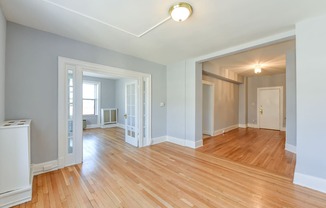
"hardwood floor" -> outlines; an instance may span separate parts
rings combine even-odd
[[[33,200],[17,207],[129,207],[133,208],[142,207],[210,207],[299,207],[326,207],[326,194],[315,191],[292,184],[290,178],[217,157],[207,153],[169,143],[163,143],[139,149],[133,147],[123,142],[121,129],[99,129],[89,130],[84,133],[84,163],[33,177]]]
[[[285,132],[271,130],[248,128],[247,129],[239,128],[226,133],[226,134],[208,138],[204,140],[204,146],[196,150],[214,156],[227,159],[244,164],[264,169],[268,171],[288,177],[293,178],[294,171],[296,160],[295,154],[284,150],[285,146]]]

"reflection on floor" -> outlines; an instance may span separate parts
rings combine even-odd
[[[271,130],[247,128],[247,129],[239,128],[221,135],[204,139],[204,146],[198,149],[197,150],[203,153],[211,155],[215,157],[228,159],[237,162],[247,165],[264,169],[268,171],[288,177],[293,178],[296,159],[294,154],[284,150],[285,146],[285,132]]]
[[[133,208],[148,207],[167,207],[172,208],[199,207],[203,208],[222,207],[246,207],[250,208],[255,207],[294,207],[298,208],[317,207],[326,207],[326,194],[315,191],[292,184],[292,179],[217,157],[210,154],[166,142],[148,147],[136,148],[124,142],[123,137],[123,130],[119,129],[93,129],[85,131],[84,144],[84,160],[82,164],[72,166],[33,177],[33,197],[31,202],[22,205],[19,207],[53,207],[57,208],[66,207],[129,207]],[[271,133],[273,139],[278,140],[277,136]],[[207,139],[208,144],[215,140]]]

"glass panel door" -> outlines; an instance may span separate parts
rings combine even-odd
[[[67,135],[68,141],[67,139],[68,145],[67,143],[68,150],[68,154],[72,154],[73,153],[74,139],[74,97],[74,71],[72,70],[67,70],[67,75],[68,81],[67,79],[68,85],[68,130]]]
[[[147,146],[151,144],[150,138],[151,134],[149,125],[151,124],[149,113],[150,115],[150,96],[149,98],[150,90],[150,83],[149,78],[145,77],[143,77],[143,87],[142,92],[143,90],[142,103],[143,107],[142,111],[143,115],[143,130],[142,135],[143,137],[142,146]]]
[[[137,104],[136,98],[137,100],[137,95],[136,82],[128,84],[126,84],[125,89],[125,116],[124,114],[125,120],[125,141],[130,144],[137,147],[138,146],[137,123],[137,108],[136,104]]]

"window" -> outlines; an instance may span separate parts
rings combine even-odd
[[[98,109],[97,104],[98,106],[98,89],[99,83],[85,82],[83,84],[83,115],[98,115]]]

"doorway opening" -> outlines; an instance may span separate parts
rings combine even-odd
[[[288,108],[296,108],[287,104],[295,104],[295,99],[287,95],[295,94],[295,55],[295,39],[290,40],[281,41],[252,49],[245,50],[222,56],[202,62],[202,80],[211,82],[215,84],[215,107],[216,105],[214,121],[215,122],[214,137],[204,140],[204,150],[206,146],[213,147],[206,151],[216,156],[226,158],[248,165],[262,168],[292,177],[295,163],[295,154],[289,153],[285,147],[293,142],[285,130],[289,118],[294,116],[288,113]],[[203,100],[202,112],[203,124],[205,121],[205,98],[205,86],[203,85],[202,101]],[[284,165],[285,168],[278,170],[274,167],[280,164]],[[257,65],[261,66],[260,74],[255,70]],[[202,132],[206,133],[203,125]],[[272,165],[272,161],[278,162]],[[294,130],[289,128],[289,132]],[[291,164],[287,166],[289,160]]]
[[[89,124],[92,127],[111,127],[115,125],[125,128],[125,141],[134,146],[139,147],[151,145],[151,75],[123,69],[91,63],[81,61],[67,58],[59,57],[58,73],[59,77],[58,90],[58,157],[59,168],[75,164],[81,163],[83,159],[83,147],[82,134],[84,125],[85,117],[94,122]],[[85,76],[101,78],[111,78],[111,80],[119,80],[120,90],[117,96],[105,98],[99,94],[103,94],[103,84],[95,80],[86,82]],[[121,95],[123,102],[118,105],[108,104],[103,101],[112,100]],[[85,89],[83,94],[83,82]],[[88,87],[88,94],[85,92]],[[108,96],[109,92],[104,95]]]
[[[202,107],[202,113],[203,111],[202,118],[202,125],[203,139],[214,135],[214,113],[215,115],[214,106],[214,98],[215,94],[214,87],[215,87],[214,83],[213,83],[203,80],[202,83],[203,84],[202,88],[203,92]]]

